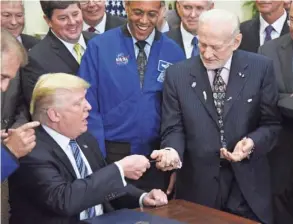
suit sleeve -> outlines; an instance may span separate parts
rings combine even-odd
[[[51,159],[46,160],[46,155],[42,155],[42,158],[29,155],[20,160],[20,167],[16,173],[10,177],[10,183],[15,186],[17,184],[21,186],[22,191],[26,193],[28,198],[38,205],[45,208],[50,211],[61,216],[74,216],[86,209],[105,202],[109,202],[125,192],[119,171],[116,165],[112,164],[102,168],[94,172],[90,175],[83,179],[76,179],[73,181],[68,181],[68,178],[60,175],[60,171],[56,168],[56,164]]]
[[[179,154],[181,161],[183,161],[183,157],[185,145],[184,126],[183,127],[182,115],[178,96],[175,84],[175,76],[179,72],[174,65],[167,69],[164,84],[163,90],[162,111],[161,137],[162,139],[161,148],[171,147],[175,149]]]
[[[33,91],[36,83],[41,75],[48,73],[44,68],[42,68],[34,58],[30,56],[29,58],[29,62],[22,70],[21,68],[20,74],[22,77],[22,86],[24,98],[26,102],[27,105],[30,105],[30,103]]]
[[[105,157],[105,141],[103,125],[102,119],[100,113],[100,108],[98,94],[99,71],[98,66],[99,56],[98,51],[98,47],[91,41],[90,41],[87,48],[85,53],[84,53],[78,74],[82,78],[86,80],[90,85],[86,96],[88,101],[92,107],[91,111],[89,112],[88,123],[89,132],[97,139],[100,149]]]
[[[18,161],[17,159],[5,146],[1,145],[1,182],[3,181],[11,175],[18,167]]]
[[[260,118],[259,127],[254,131],[247,135],[254,141],[255,147],[253,156],[257,156],[266,154],[274,147],[277,141],[279,132],[281,128],[281,119],[280,112],[277,105],[278,101],[278,90],[277,83],[275,78],[273,65],[272,60],[268,65],[266,69],[265,74],[261,88],[260,114]]]

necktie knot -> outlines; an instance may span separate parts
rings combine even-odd
[[[194,46],[196,45],[197,47],[198,43],[198,38],[197,37],[193,37],[191,44]]]
[[[265,42],[271,40],[272,39],[271,34],[274,29],[274,27],[270,25],[268,25],[265,29],[266,36],[265,37]]]
[[[147,43],[146,41],[137,41],[136,43],[137,47],[141,50],[143,50],[145,46]]]
[[[88,32],[95,32],[96,30],[96,28],[91,26],[91,27],[88,28]]]

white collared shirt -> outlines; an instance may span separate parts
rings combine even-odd
[[[95,33],[100,34],[104,33],[105,32],[106,24],[107,15],[105,12],[104,15],[102,19],[99,24],[98,24],[94,27],[96,31],[95,32]],[[88,30],[91,26],[84,22],[83,25],[83,29],[84,31],[88,31]]]
[[[226,85],[227,87],[228,83],[229,77],[231,65],[232,59],[232,55],[228,60],[223,67],[223,68],[220,74],[222,78]],[[213,84],[215,76],[216,75],[214,70],[207,70],[209,81],[212,89],[213,91],[214,86]]]
[[[284,24],[286,21],[287,17],[287,13],[284,9],[284,11],[283,15],[272,24],[271,24],[274,29],[271,33],[271,37],[272,39],[276,39],[276,38],[280,37]],[[270,25],[265,21],[261,15],[259,15],[260,17],[260,28],[259,32],[260,40],[260,46],[264,44],[266,34],[265,30],[268,25]]]
[[[74,50],[74,45],[76,44],[69,43],[58,37],[53,31],[54,30],[51,30],[54,35],[60,40],[69,51],[76,60],[77,60],[77,55]],[[83,35],[81,34],[79,39],[77,43],[79,43],[81,46],[81,54],[83,55],[86,49],[86,45]]]
[[[75,159],[71,148],[69,144],[70,140],[69,138],[61,134],[45,125],[41,125],[47,133],[51,136],[62,149],[67,156],[73,168],[78,179],[81,179],[80,173],[76,164],[76,160]],[[93,173],[88,161],[84,155],[81,149],[79,147],[81,156],[86,166],[88,171],[88,175],[89,175]],[[103,214],[103,206],[100,204],[95,206],[96,217]],[[115,162],[115,163],[119,170],[124,186],[127,184],[124,177],[124,173],[123,170],[118,163]],[[80,213],[80,220],[82,220],[87,219],[87,215],[85,210]]]
[[[181,22],[180,29],[181,33],[184,47],[186,57],[188,60],[191,56],[194,46],[192,45],[192,41],[194,37],[194,35],[189,32],[184,28],[182,23]],[[199,37],[197,36],[196,36],[197,38]]]
[[[150,53],[151,47],[155,37],[155,28],[145,41],[148,43],[145,46],[144,50],[146,54],[148,60]],[[136,44],[137,41],[136,38],[135,39],[133,35],[132,36],[133,42],[135,54],[136,59],[137,58],[139,51],[139,49],[137,45]],[[127,27],[130,33],[131,33],[131,31],[128,24],[127,23]]]

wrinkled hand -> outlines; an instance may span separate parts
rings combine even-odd
[[[248,158],[254,146],[254,143],[252,139],[248,138],[244,138],[236,144],[236,145],[233,152],[232,153],[227,150],[228,149],[222,148],[220,149],[221,157],[233,162],[239,162],[246,158]]]
[[[144,196],[142,202],[144,206],[162,206],[168,204],[168,201],[167,196],[164,192],[159,189],[154,189]]]
[[[151,158],[156,160],[156,167],[161,170],[163,171],[167,171],[175,169],[181,168],[181,162],[177,151],[173,149],[163,149],[159,150],[154,150],[151,155]]]
[[[148,159],[144,156],[140,155],[130,155],[132,156],[128,156],[117,162],[122,168],[124,172],[124,176],[130,179],[138,180],[149,167],[150,169],[150,164]]]
[[[176,172],[173,172],[170,177],[170,179],[169,184],[167,189],[166,194],[169,195],[173,192],[176,181],[176,174],[177,176]]]
[[[20,158],[26,155],[30,152],[32,151],[36,144],[35,140],[36,140],[35,132],[34,128],[35,128],[41,124],[35,120],[34,122],[30,122],[23,125],[18,128],[14,129],[9,129],[8,131],[8,135],[3,141],[4,145],[17,157],[15,158]]]
[[[5,130],[1,130],[1,140],[3,140],[8,137],[8,133],[5,132]]]

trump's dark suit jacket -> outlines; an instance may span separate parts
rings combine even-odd
[[[37,142],[36,146],[30,154],[20,160],[20,165],[17,171],[9,178],[11,213],[10,223],[14,224],[50,223],[55,224],[62,223],[74,223],[79,220],[80,212],[95,205],[102,204],[104,208],[104,212],[109,212],[113,210],[110,202],[119,197],[124,196],[129,200],[135,200],[138,206],[139,197],[144,192],[130,185],[124,186],[117,166],[113,164],[107,166],[99,149],[96,140],[90,134],[86,133],[77,138],[77,142],[88,161],[94,173],[83,179],[77,179],[75,172],[67,156],[62,149],[46,131],[40,126],[36,131]]]
[[[171,147],[177,150],[183,162],[183,166],[178,172],[176,197],[211,207],[215,207],[216,198],[219,188],[218,178],[220,169],[220,157],[219,153],[221,147],[217,112],[215,108],[211,88],[206,70],[198,56],[176,64],[167,69],[163,93],[162,116],[162,148]],[[249,137],[255,142],[255,149],[251,158],[232,164],[232,168],[237,182],[247,202],[259,219],[266,223],[272,223],[270,178],[267,154],[275,144],[280,127],[280,118],[277,106],[278,95],[272,61],[260,55],[242,51],[237,51],[233,54],[224,110],[224,127],[228,150],[232,151],[238,141],[245,137]]]
[[[293,43],[290,34],[287,34],[279,38],[269,41],[259,48],[259,53],[273,59],[274,63],[275,74],[277,79],[279,91],[279,100],[278,104],[283,116],[282,131],[281,131],[278,143],[274,150],[270,153],[269,157],[272,168],[272,178],[276,217],[277,224],[289,224],[293,223],[293,152],[292,148],[293,144],[293,97],[291,96],[293,93],[293,69],[292,71]]]
[[[240,30],[243,36],[241,44],[239,48],[243,50],[249,51],[252,52],[257,53],[258,49],[260,45],[260,38],[259,34],[260,24],[259,16],[256,17],[250,20],[243,22],[240,26]],[[289,32],[289,28],[286,20],[281,31],[281,36]]]
[[[49,73],[61,73],[76,74],[79,68],[79,64],[61,41],[60,41],[50,30],[43,40],[42,40],[29,51],[29,64],[21,71],[23,76],[22,83],[23,86],[25,99],[28,105],[30,104],[31,96],[35,85],[39,77],[44,74]],[[95,34],[86,32],[81,32],[85,40],[86,44]]]

